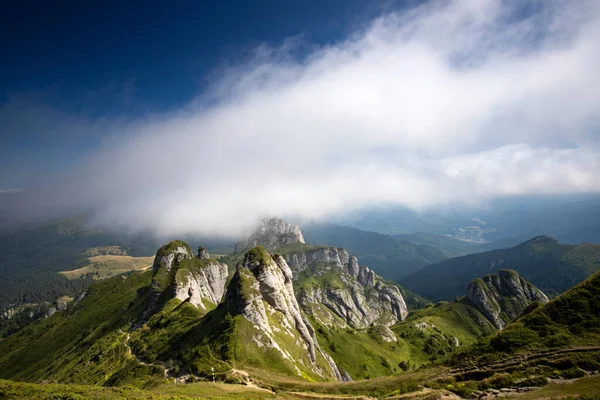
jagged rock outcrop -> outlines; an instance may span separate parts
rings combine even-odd
[[[183,301],[188,300],[192,304],[198,307],[206,310],[210,309],[219,304],[222,300],[228,275],[228,270],[227,265],[216,260],[210,259],[198,259],[193,262],[187,263],[177,272],[174,284],[175,293],[175,297]]]
[[[501,329],[512,320],[520,315],[530,303],[537,301],[544,303],[548,302],[547,296],[539,289],[519,276],[517,272],[513,270],[500,270],[498,274],[487,275],[482,279],[475,279],[468,285],[467,297],[486,317],[496,328]]]
[[[297,368],[304,361],[291,353],[299,353],[290,349],[289,338],[293,341],[293,347],[297,346],[303,349],[311,365],[312,372],[320,376],[329,376],[341,381],[342,377],[335,363],[327,353],[322,350],[317,342],[314,329],[302,313],[294,293],[292,278],[292,272],[283,257],[276,255],[271,257],[263,247],[257,247],[250,250],[245,254],[243,262],[238,266],[235,274],[227,290],[226,299],[227,307],[242,315],[250,322],[257,331],[254,341],[260,348],[266,346],[278,351],[284,359],[294,364]],[[286,338],[287,346],[280,343],[282,339],[282,334]],[[318,360],[325,360],[325,365]]]
[[[197,257],[194,258],[188,245],[180,241],[174,241],[160,248],[157,253],[153,266],[153,278],[150,295],[149,313],[155,311],[160,299],[167,301],[172,298],[177,298],[183,301],[187,301],[205,311],[215,308],[222,300],[228,275],[227,265],[210,258],[206,250],[200,246]]]
[[[203,247],[199,247],[197,257],[201,260],[205,260],[210,258],[210,256],[207,250]]]
[[[366,266],[360,266],[357,257],[349,255],[345,249],[326,246],[311,246],[305,245],[302,233],[298,227],[277,218],[264,220],[258,230],[238,243],[235,252],[258,245],[262,245],[271,250],[280,249],[283,258],[291,270],[292,278],[299,286],[297,296],[304,311],[311,314],[327,326],[350,326],[354,328],[363,328],[372,324],[391,325],[405,318],[408,313],[406,305],[398,287],[392,284],[384,284],[382,279]],[[302,274],[307,269],[311,271],[307,274]],[[310,281],[311,285],[305,285],[305,281]]]
[[[327,326],[350,326],[354,328],[363,328],[373,324],[389,326],[405,318],[408,313],[406,305],[398,286],[387,284],[366,266],[359,266],[357,257],[349,257],[346,249],[322,246],[308,247],[304,250],[290,252],[283,255],[292,270],[294,278],[300,285],[297,296],[304,310],[315,317],[319,322]],[[301,274],[308,269],[309,274]]]
[[[348,273],[353,276],[353,277],[358,278],[360,269],[357,257],[353,256],[352,256],[349,263],[348,268]]]
[[[270,218],[261,220],[261,224],[254,233],[242,239],[236,246],[234,252],[239,253],[260,245],[270,251],[272,251],[284,245],[297,242],[302,243],[306,243],[300,229],[297,225],[290,224],[279,218]]]

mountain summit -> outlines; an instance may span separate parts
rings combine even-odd
[[[239,253],[250,249],[257,246],[261,246],[270,251],[272,251],[284,245],[298,242],[304,244],[305,240],[299,226],[291,224],[279,218],[262,219],[260,226],[251,234],[242,239],[235,247],[235,253]]]
[[[503,329],[505,325],[516,318],[533,302],[538,301],[544,304],[549,301],[548,297],[540,290],[532,284],[521,278],[517,272],[513,270],[500,270],[498,274],[491,274],[486,276],[481,279],[477,278],[470,282],[468,289],[467,297],[488,319],[498,329]]]

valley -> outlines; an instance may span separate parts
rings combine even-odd
[[[594,372],[600,370],[600,336],[597,305],[599,274],[552,300],[514,270],[499,269],[496,274],[484,274],[472,280],[458,298],[409,308],[403,294],[407,291],[374,272],[345,248],[307,244],[299,228],[279,219],[267,219],[258,231],[237,243],[235,253],[215,258],[202,246],[195,254],[187,243],[173,240],[156,251],[151,270],[131,272],[92,283],[83,295],[68,302],[66,307],[0,340],[0,393],[11,394],[20,385],[35,397],[70,392],[93,398],[146,398],[154,396],[249,398],[351,398],[356,395],[378,398],[440,398],[456,396],[493,398],[502,390],[503,395],[525,396],[542,389],[549,393],[578,387],[580,380],[594,382]],[[546,239],[536,239],[520,246],[536,246],[537,253],[557,244]],[[580,250],[572,247],[559,255],[589,254],[590,247]],[[92,257],[129,257],[124,255],[106,254]],[[40,382],[53,381],[56,385],[35,385]],[[213,373],[218,383],[211,384]]]

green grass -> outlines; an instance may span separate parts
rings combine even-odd
[[[548,350],[580,346],[596,346],[600,341],[600,280],[600,273],[597,273],[574,288],[544,305],[536,308],[523,317],[508,325],[505,329],[494,336],[481,341],[478,345],[468,350],[470,360],[479,358],[484,359],[493,359],[502,358],[504,354],[508,354],[516,352],[528,352],[534,350]]]
[[[508,399],[530,400],[544,398],[563,398],[567,396],[595,396],[594,399],[600,399],[598,396],[600,393],[600,376],[593,376],[581,379],[569,384],[559,383],[551,383],[540,389],[533,392],[520,394],[517,396],[510,396],[504,398]]]
[[[35,381],[46,379],[62,382],[74,382],[92,384],[103,384],[119,376],[119,381],[136,383],[154,375],[159,371],[138,365],[128,353],[125,344],[125,335],[119,331],[128,326],[129,322],[139,311],[133,307],[138,291],[150,283],[150,272],[133,274],[128,277],[118,277],[96,283],[90,286],[86,297],[66,312],[58,312],[51,317],[28,326],[22,330],[0,342],[0,378],[5,378]]]
[[[37,384],[0,380],[0,398],[5,399],[78,400],[91,399],[114,400],[136,399],[171,400],[180,400],[204,398],[209,399],[268,399],[276,397],[270,393],[242,385],[219,383],[195,383],[182,385],[164,384],[156,386],[148,390],[144,390],[132,387],[110,388],[95,386],[64,384]]]
[[[561,244],[550,238],[542,236],[510,248],[491,251],[459,257],[432,264],[415,273],[399,280],[401,284],[425,297],[435,301],[444,300],[451,300],[464,294],[469,282],[484,275],[497,272],[501,269],[515,269],[526,281],[530,282],[550,297],[558,296],[582,281],[594,273],[600,270],[600,245],[583,244],[579,245],[573,245]],[[430,279],[433,275],[437,279]]]

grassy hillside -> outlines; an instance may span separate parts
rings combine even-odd
[[[512,269],[517,271],[522,277],[536,286],[549,296],[555,296],[564,292],[600,269],[600,245],[587,244],[575,245],[563,245],[548,237],[541,236],[510,248],[497,250],[454,258],[430,265],[415,273],[401,279],[400,283],[409,289],[425,297],[435,301],[453,299],[464,294],[470,281],[484,275],[497,272],[501,269]]]
[[[600,273],[596,273],[584,282],[544,305],[532,306],[525,315],[508,325],[504,330],[480,340],[474,345],[454,354],[445,363],[457,367],[448,378],[439,379],[439,383],[448,386],[463,396],[475,395],[478,391],[494,388],[522,386],[544,386],[548,384],[548,379],[571,379],[582,378],[591,373],[600,370],[600,291]]]
[[[62,271],[59,273],[70,279],[90,278],[94,280],[100,280],[133,271],[141,271],[151,267],[154,259],[154,256],[146,257],[133,257],[126,255],[97,255],[88,258],[90,264],[74,270]]]
[[[124,332],[132,318],[140,312],[131,305],[136,298],[139,290],[150,284],[150,272],[134,274],[128,277],[117,277],[91,285],[85,298],[66,312],[57,312],[53,316],[30,325],[0,342],[0,378],[35,381],[46,380],[92,384],[103,384],[121,382],[133,383],[154,376],[160,377],[164,374],[159,368],[141,365],[130,355],[126,344],[127,336]]]
[[[401,234],[393,235],[394,238],[418,245],[427,245],[439,249],[447,258],[451,258],[480,252],[484,249],[485,245],[477,243],[463,241],[447,236],[429,233],[416,233],[412,234]]]

